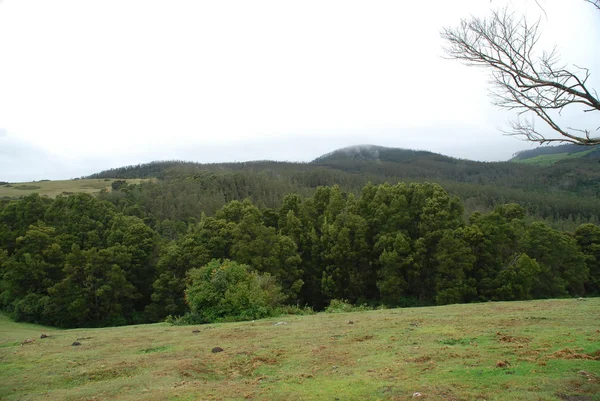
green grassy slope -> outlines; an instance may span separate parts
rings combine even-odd
[[[28,195],[32,193],[37,193],[51,197],[55,197],[60,194],[67,193],[65,194],[78,192],[95,193],[100,192],[102,189],[111,190],[111,185],[114,179],[79,179],[75,180],[40,181],[23,183],[12,183],[8,185],[0,185],[0,198],[5,197],[15,198]],[[124,180],[131,184],[136,184],[145,180],[139,179]]]
[[[510,161],[524,164],[542,166],[549,166],[561,161],[567,161],[577,159],[591,159],[595,160],[600,159],[600,146],[593,146],[593,147],[570,144],[565,144],[556,146],[542,146],[532,149],[518,152]]]
[[[161,324],[101,329],[54,330],[11,322],[6,316],[0,317],[0,400],[212,400],[246,399],[267,400],[533,400],[564,400],[597,401],[600,397],[600,324],[597,318],[600,303],[598,299],[558,300],[460,305],[290,317],[238,323],[177,327]],[[19,345],[25,338],[35,339],[32,344]],[[223,347],[224,352],[212,353],[211,348]],[[78,338],[82,346],[70,345]],[[39,339],[41,333],[49,334],[49,338]]]
[[[585,157],[595,152],[597,153],[597,149],[591,148],[584,151],[573,153],[560,153],[539,155],[534,157],[514,160],[515,162],[520,163],[532,165],[545,166],[552,165],[560,161],[569,160]]]

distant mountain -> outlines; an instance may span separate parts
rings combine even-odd
[[[336,150],[319,157],[312,161],[313,164],[323,164],[334,161],[361,161],[384,162],[394,162],[396,163],[405,162],[423,157],[436,157],[446,159],[452,159],[449,157],[427,151],[413,150],[398,148],[392,148],[373,145],[357,145]]]
[[[547,166],[552,165],[558,162],[582,158],[595,158],[600,160],[600,145],[592,147],[570,144],[563,144],[565,145],[553,146],[545,146],[536,148],[531,150],[527,150],[516,153],[509,161],[533,165]]]

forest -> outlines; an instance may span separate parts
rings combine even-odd
[[[334,300],[361,305],[394,307],[476,302],[600,295],[600,226],[588,222],[598,205],[563,204],[589,218],[566,232],[530,215],[533,203],[499,202],[513,194],[497,188],[498,197],[483,210],[465,211],[465,204],[455,193],[457,187],[469,191],[468,183],[458,183],[448,191],[437,182],[361,183],[365,176],[319,166],[303,170],[291,169],[288,174],[271,171],[221,173],[213,171],[189,172],[138,185],[115,185],[114,191],[95,196],[82,193],[62,195],[52,199],[34,194],[18,199],[0,200],[0,307],[18,320],[62,327],[96,327],[161,321],[182,316],[201,322],[261,317],[287,305],[322,310]],[[339,181],[339,185],[329,185],[329,180]],[[538,206],[543,211],[541,193]],[[561,205],[560,193],[555,204]]]
[[[565,231],[573,231],[583,223],[600,224],[600,162],[592,157],[562,161],[550,166],[536,166],[510,162],[479,162],[453,158],[429,152],[371,146],[338,149],[309,163],[262,161],[239,163],[202,164],[182,161],[157,162],[108,170],[88,177],[98,179],[153,178],[153,180],[131,188],[124,192],[109,192],[101,195],[122,210],[146,219],[194,222],[203,212],[210,217],[228,201],[249,199],[260,208],[279,208],[286,194],[295,193],[305,197],[313,196],[317,187],[338,185],[344,191],[359,197],[362,188],[369,183],[378,184],[403,182],[408,183],[433,182],[439,184],[451,195],[460,198],[464,206],[466,219],[475,211],[486,213],[503,204],[515,202],[524,208],[529,219],[542,220],[554,228]]]

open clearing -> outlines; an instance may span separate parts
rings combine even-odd
[[[16,198],[28,195],[32,193],[36,193],[50,197],[55,197],[61,194],[67,194],[84,192],[87,193],[95,193],[99,192],[103,189],[110,191],[112,182],[117,179],[78,179],[74,180],[41,181],[21,183],[12,183],[8,185],[0,185],[0,198],[5,197]],[[129,184],[138,184],[145,179],[122,179]]]
[[[393,309],[364,312],[283,317],[249,322],[188,326],[172,326],[165,323],[114,328],[61,330],[13,322],[5,315],[0,315],[0,399],[7,400],[289,400],[554,400],[589,401],[600,400],[600,298],[490,303],[422,308]],[[212,353],[214,346],[223,348],[222,352]],[[40,339],[42,332],[50,337]],[[20,344],[27,339],[33,343]]]

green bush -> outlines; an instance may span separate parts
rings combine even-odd
[[[354,305],[350,304],[347,300],[343,300],[333,299],[325,310],[325,312],[330,313],[336,313],[353,312],[371,310],[372,308],[365,304],[361,305]]]
[[[313,315],[317,313],[310,306],[306,306],[302,307],[294,305],[283,305],[278,307],[275,312],[277,316],[282,315]]]
[[[248,266],[229,260],[213,260],[206,265],[197,269],[190,270],[188,274],[188,283],[185,293],[186,299],[190,312],[185,318],[181,318],[182,322],[199,323],[250,320],[273,316],[283,299],[280,287],[272,276],[251,271]]]

